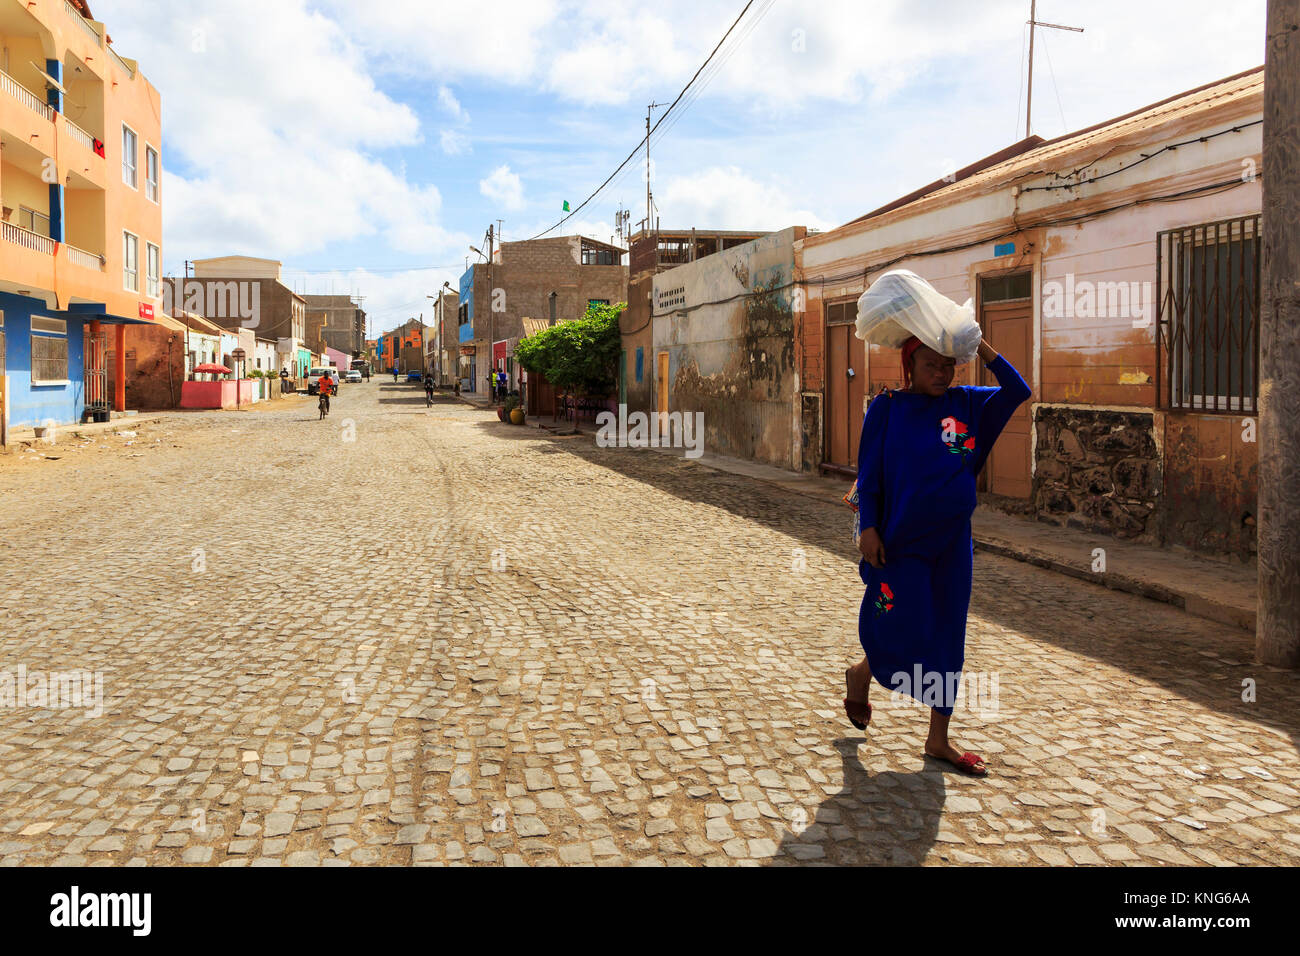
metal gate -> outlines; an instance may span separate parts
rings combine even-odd
[[[101,331],[97,334],[87,333],[87,347],[84,365],[84,390],[86,414],[94,420],[108,420],[110,405],[109,400],[106,361],[108,332]]]

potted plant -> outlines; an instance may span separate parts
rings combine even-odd
[[[503,420],[507,420],[516,425],[524,424],[524,414],[520,397],[517,392],[512,392],[506,397],[502,406]]]

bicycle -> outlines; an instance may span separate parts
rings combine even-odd
[[[434,391],[431,385],[425,387],[426,407],[432,407],[434,403],[433,399],[434,395]]]
[[[321,393],[318,401],[319,415],[319,420],[321,420],[329,414],[329,397],[326,393]]]

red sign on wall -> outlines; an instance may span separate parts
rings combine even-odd
[[[150,319],[154,318],[154,309],[153,305],[146,303],[140,303],[138,309],[139,318],[146,318]]]

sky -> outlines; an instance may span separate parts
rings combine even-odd
[[[447,280],[454,286],[492,223],[506,242],[532,238],[552,228],[600,186],[645,136],[647,105],[655,101],[649,178],[662,227],[778,230],[794,224],[828,230],[1024,137],[1028,0],[755,0],[689,93],[664,115],[745,6],[744,0],[605,1],[501,0],[481,4],[435,0],[90,0],[120,54],[135,59],[162,96],[164,274],[182,275],[185,260],[239,253],[281,260],[284,281],[300,292],[363,295],[372,337],[420,313],[431,322],[430,296]],[[1264,0],[1232,4],[1199,0],[1039,0],[1038,21],[1084,27],[1083,34],[1039,27],[1035,40],[1033,132],[1048,139],[1264,63]],[[633,226],[645,217],[645,150],[585,207],[549,235],[583,234],[609,241],[618,208],[630,209]]]

